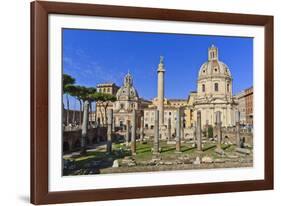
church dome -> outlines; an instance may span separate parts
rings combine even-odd
[[[208,61],[202,64],[202,65],[200,68],[198,76],[200,80],[211,76],[215,76],[220,77],[218,76],[231,78],[231,74],[229,69],[227,65],[224,63],[218,60],[218,48],[213,45],[209,48],[208,54],[209,53],[208,57]]]
[[[133,86],[133,79],[130,73],[128,72],[124,78],[123,86],[118,90],[116,96],[117,100],[137,100],[139,98],[138,94],[136,90]]]

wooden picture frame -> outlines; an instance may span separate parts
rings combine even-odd
[[[245,191],[273,189],[273,147],[273,84],[273,17],[271,16],[240,14],[192,11],[163,9],[97,5],[87,4],[48,2],[35,1],[31,3],[31,202],[34,204],[44,204],[107,200],[170,196],[215,193]],[[82,190],[71,191],[49,192],[48,187],[48,101],[48,14],[60,14],[90,16],[111,17],[157,20],[182,21],[242,25],[250,25],[263,26],[265,29],[265,48],[264,52],[265,62],[264,66],[265,70],[264,88],[265,90],[265,132],[264,136],[265,140],[264,174],[265,174],[264,180],[237,181],[227,182],[207,183],[141,187],[127,188],[102,189]]]

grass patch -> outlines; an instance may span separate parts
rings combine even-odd
[[[69,169],[66,174],[74,174],[78,169],[86,170],[94,167],[98,170],[111,167],[113,163],[116,159],[120,161],[127,156],[131,156],[130,147],[121,142],[117,142],[112,144],[112,153],[108,154],[106,151],[106,147],[100,147],[96,149],[87,152],[87,154],[83,156],[78,155],[64,158],[66,160],[72,160],[76,167],[73,171]],[[176,153],[176,144],[169,144],[165,141],[160,141],[159,146],[161,149],[160,157],[164,160],[174,161],[179,155],[187,155],[194,159],[197,156],[209,156],[213,158],[213,159],[222,158],[220,155],[215,152],[216,147],[216,143],[209,142],[204,144],[203,151],[197,151],[197,147],[192,147],[192,143],[183,143],[181,146],[181,153],[179,154]],[[144,161],[151,160],[154,156],[152,152],[153,145],[153,141],[149,141],[144,144],[137,142],[136,145],[136,155],[133,157],[138,161]],[[235,145],[228,145],[222,144],[221,147],[225,152],[230,153],[235,152]],[[100,162],[97,166],[93,166],[96,162]]]

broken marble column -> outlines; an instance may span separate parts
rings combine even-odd
[[[181,123],[180,110],[178,109],[176,113],[176,152],[180,152],[181,150]]]
[[[158,154],[159,152],[159,111],[157,110],[155,110],[155,115],[154,130],[154,139],[153,150],[153,154]]]
[[[168,141],[171,141],[171,118],[168,118],[168,124],[167,129],[168,131],[167,130]]]
[[[130,123],[128,119],[126,122],[126,145],[128,146],[129,145],[130,135]]]
[[[141,119],[140,132],[140,142],[143,142],[144,136],[144,118],[142,115]]]
[[[196,132],[197,148],[198,151],[202,151],[202,140],[201,125],[201,111],[198,111],[197,113],[197,117]]]
[[[108,112],[108,116],[107,121],[108,119],[107,126],[107,152],[110,153],[112,152],[112,131],[113,115],[113,111],[111,108]]]
[[[240,112],[238,111],[235,112],[236,129],[236,144],[237,148],[241,148],[242,147],[241,143],[240,132]]]
[[[131,139],[131,154],[134,155],[136,154],[136,110],[134,109],[132,113],[132,124]]]

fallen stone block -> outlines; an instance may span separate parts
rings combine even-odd
[[[248,155],[251,153],[249,149],[241,148],[236,148],[235,150],[236,152]]]

